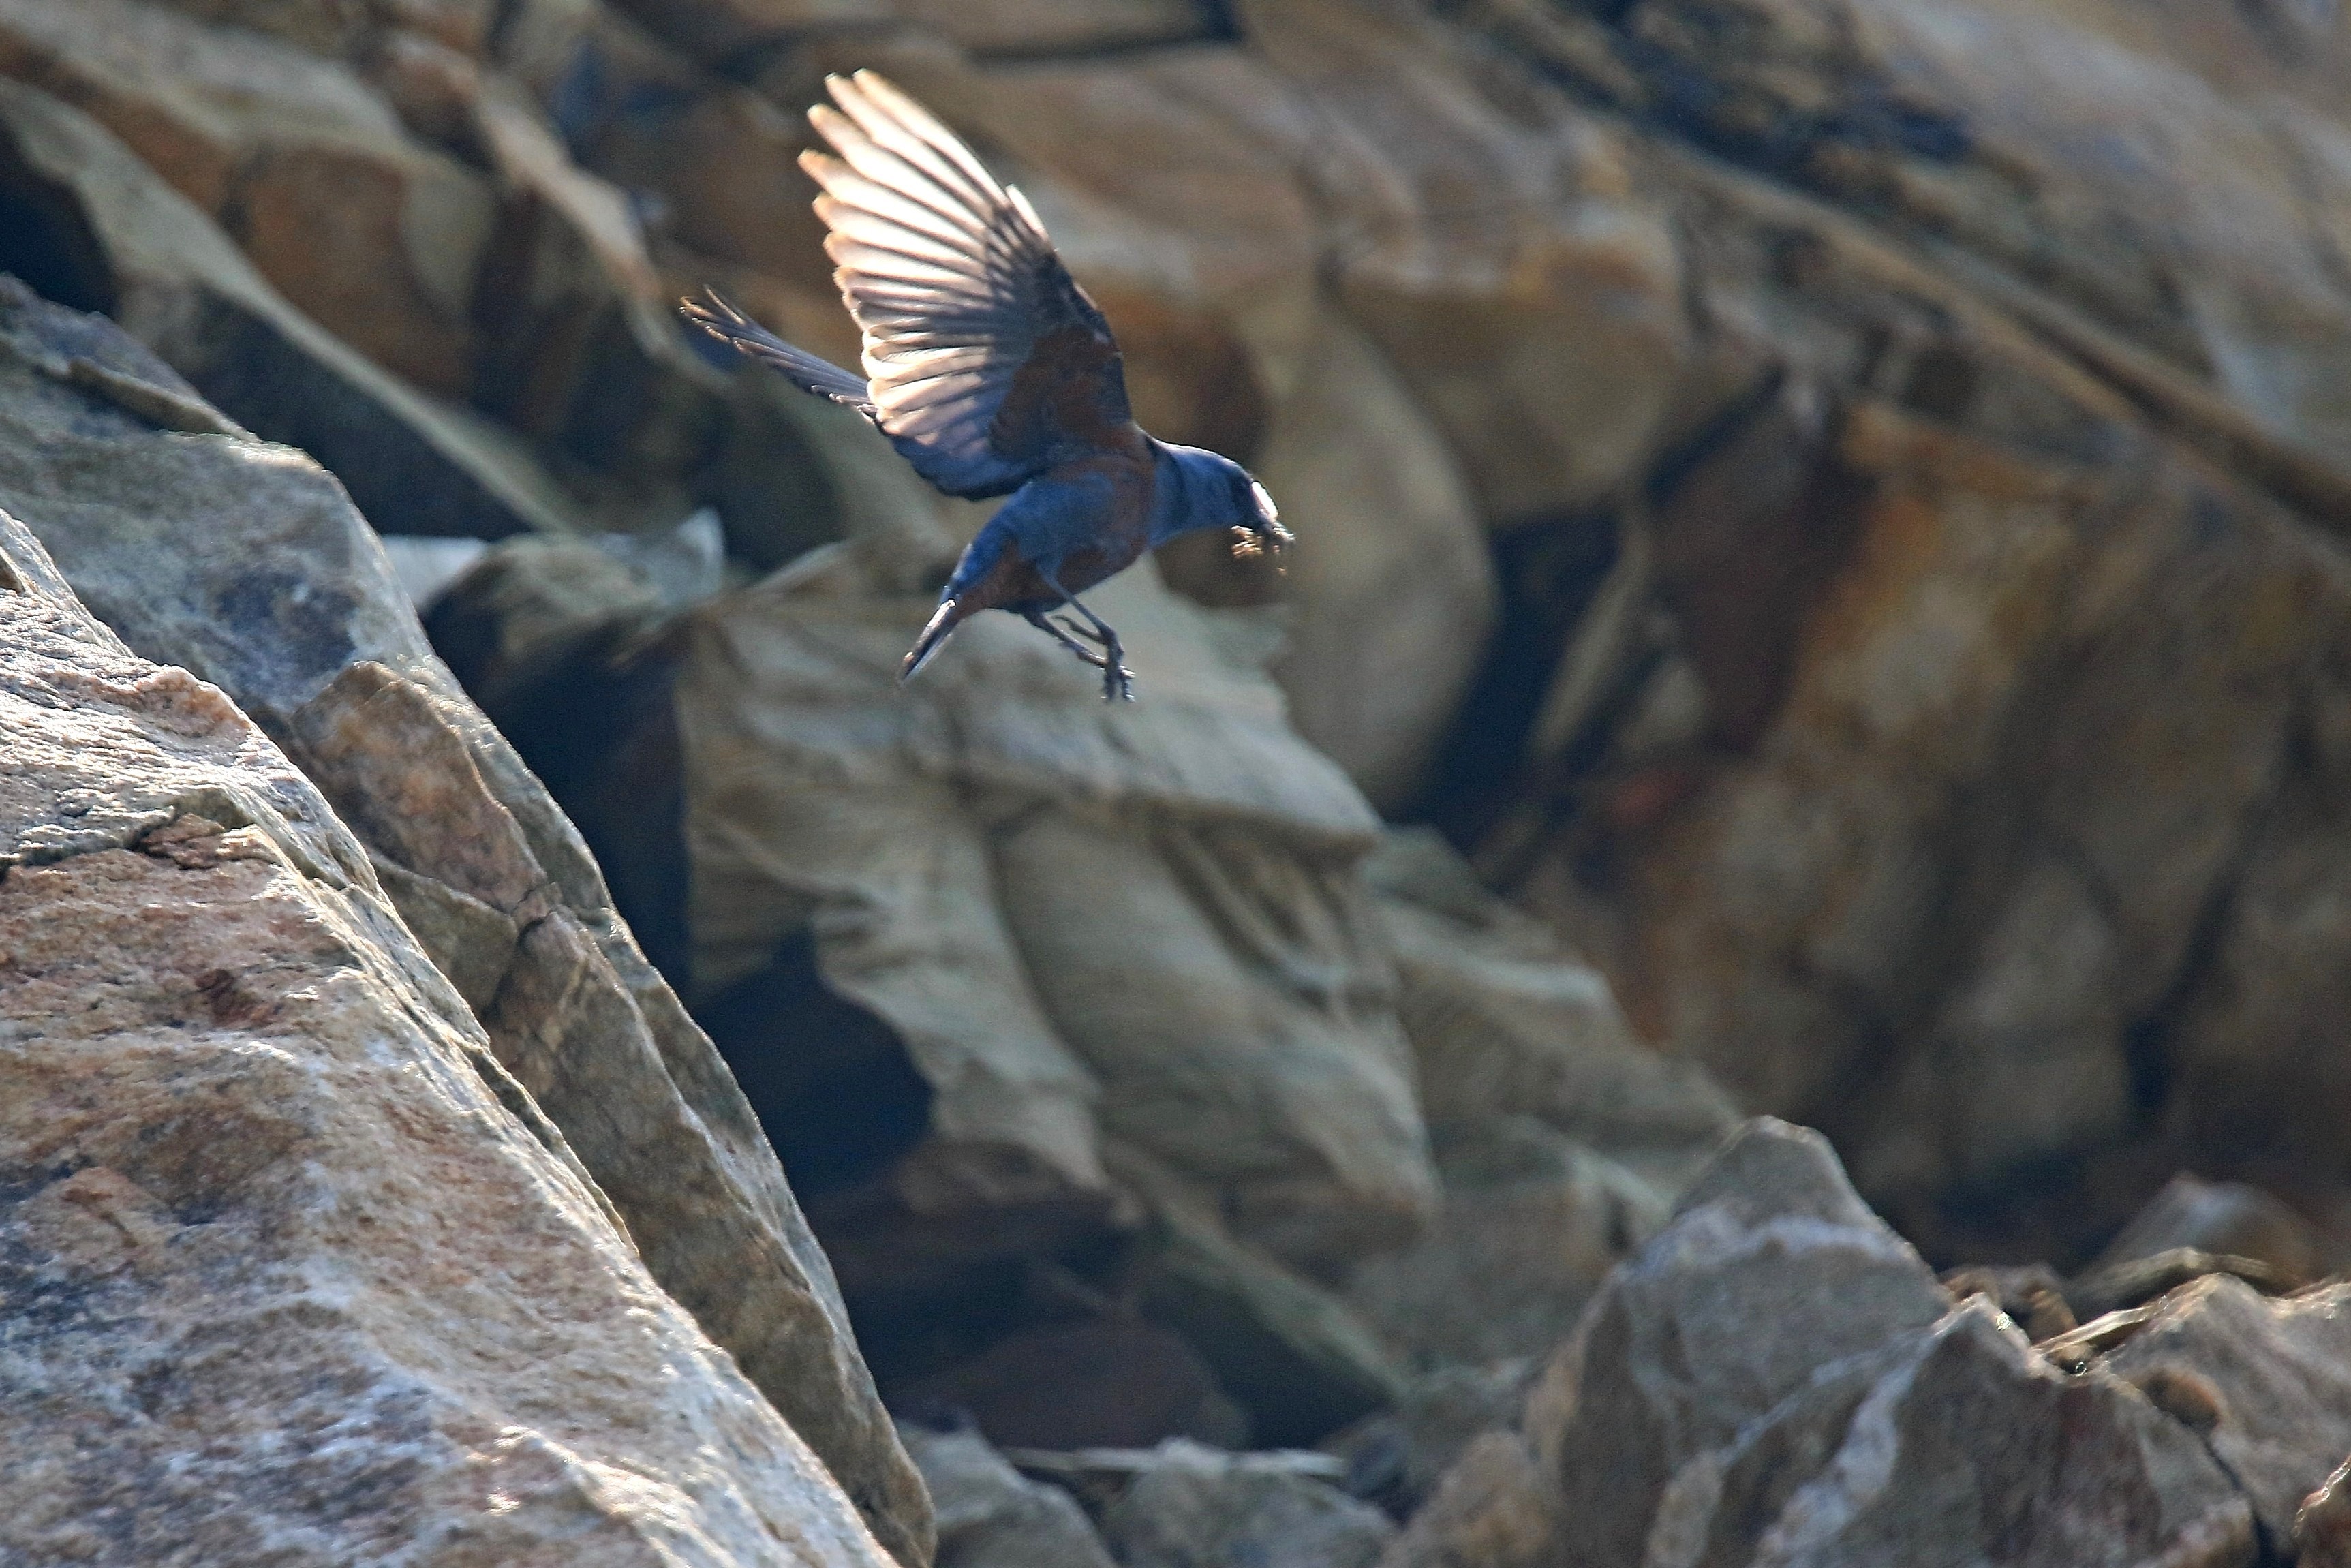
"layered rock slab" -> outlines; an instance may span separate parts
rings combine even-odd
[[[26,214],[0,254],[45,295],[84,308],[107,310],[237,422],[319,455],[387,530],[496,538],[537,528],[562,528],[569,505],[538,469],[493,431],[387,375],[287,302],[205,215],[93,118],[20,82],[0,82],[0,174]]]
[[[649,1276],[565,1142],[499,1066],[465,1005],[408,937],[354,840],[312,788],[216,687],[137,658],[79,608],[32,536],[0,516],[0,690],[13,758],[0,799],[0,1268],[9,1276],[0,1358],[12,1499],[0,1531],[10,1556],[194,1562],[873,1563],[888,1562],[819,1459]]]
[[[923,595],[893,590],[863,545],[825,553],[694,618],[677,701],[687,763],[696,984],[713,988],[757,971],[789,936],[809,931],[825,983],[889,1025],[933,1089],[930,1144],[890,1178],[916,1212],[1068,1201],[1103,1191],[1100,1135],[1110,1132],[1205,1186],[1239,1232],[1297,1262],[1345,1259],[1410,1233],[1426,1214],[1433,1186],[1384,956],[1353,864],[1371,843],[1373,815],[1342,774],[1290,735],[1248,632],[1175,601],[1141,571],[1103,588],[1100,612],[1120,627],[1155,699],[1105,708],[1082,667],[1006,616],[973,622],[920,685],[899,693],[894,668],[925,612]]]

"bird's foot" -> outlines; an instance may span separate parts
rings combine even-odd
[[[1103,672],[1103,700],[1134,700],[1132,689],[1133,672],[1123,664],[1123,652],[1114,633],[1105,627],[1101,633],[1082,625],[1054,620],[1031,610],[1023,617],[1049,634],[1085,664]],[[1097,645],[1089,649],[1079,638]]]
[[[1105,625],[1099,629],[1062,619],[1053,623],[1065,632],[1095,644],[1102,650],[1099,655],[1079,649],[1081,657],[1103,672],[1103,697],[1106,702],[1120,699],[1134,701],[1132,688],[1133,674],[1123,663],[1123,648],[1115,633]]]

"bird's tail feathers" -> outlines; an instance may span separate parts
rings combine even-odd
[[[961,620],[957,600],[949,599],[943,601],[905,657],[898,677],[901,684],[909,681],[931,661],[953,634]]]
[[[679,313],[695,327],[745,354],[770,364],[803,391],[853,407],[872,419],[875,412],[869,385],[863,378],[784,341],[719,296],[715,289],[705,289],[706,301],[689,299],[680,301]]]

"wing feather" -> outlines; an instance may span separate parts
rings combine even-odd
[[[838,285],[863,338],[862,377],[780,340],[716,297],[682,307],[694,324],[778,369],[801,388],[862,411],[925,478],[948,494],[977,498],[1005,494],[1054,464],[1134,439],[1121,363],[1108,324],[1061,261],[1032,204],[1017,188],[1002,185],[955,134],[903,92],[873,72],[827,78],[833,103],[810,109],[810,120],[832,152],[805,151],[799,162],[822,191],[815,201]]]
[[[1107,324],[1066,270],[1027,197],[999,183],[953,132],[882,77],[863,71],[827,80],[834,104],[811,110],[810,121],[833,152],[805,153],[802,162],[826,193],[817,204],[842,295],[864,338],[863,360],[878,424],[924,476],[949,494],[979,497],[1007,493],[1043,468],[1119,439],[1131,423],[1121,365]]]

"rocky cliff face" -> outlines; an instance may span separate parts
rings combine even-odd
[[[2008,1563],[2252,1563],[2338,1551],[2345,1412],[2327,1276],[2346,1257],[2345,818],[2351,34],[2328,7],[1921,0],[0,0],[0,510],[12,518],[0,646],[20,648],[0,951],[12,1286],[0,1324],[35,1552],[233,1557],[279,1528],[324,1561],[406,1531],[418,1561],[525,1561],[561,1532],[707,1562],[929,1560],[962,1562],[1783,1563],[1973,1554]],[[795,159],[826,70],[891,73],[1022,184],[1119,333],[1142,422],[1249,462],[1304,539],[1288,577],[1182,545],[1104,591],[1143,668],[1143,703],[1113,711],[1026,630],[977,626],[912,689],[891,674],[977,511],[932,497],[859,422],[687,337],[669,300],[714,284],[796,341],[853,360]],[[194,1430],[324,1453],[337,1420],[405,1455],[244,1492],[211,1535],[182,1529]],[[200,1371],[289,1312],[247,1384]]]
[[[574,1145],[510,1072],[458,992],[418,946],[361,845],[309,782],[216,685],[140,658],[83,609],[39,543],[13,517],[0,517],[0,692],[10,745],[0,866],[0,1043],[6,1054],[4,1381],[7,1555],[30,1561],[519,1562],[882,1563],[887,1560],[826,1465],[655,1281]],[[923,1520],[915,1487],[889,1522],[906,1534]]]

